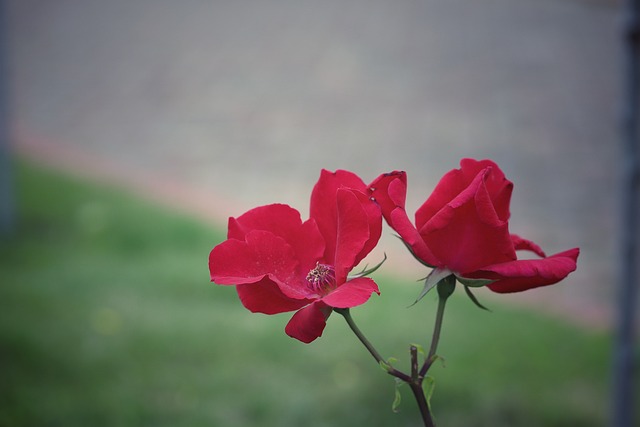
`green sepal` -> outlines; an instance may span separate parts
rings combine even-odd
[[[435,266],[427,264],[427,263],[418,257],[417,257],[415,253],[409,244],[403,240],[401,236],[397,235],[394,236],[400,239],[405,246],[411,254],[418,262],[427,267],[431,268],[435,268]]]
[[[475,279],[467,278],[460,276],[456,275],[456,279],[462,284],[467,287],[471,287],[476,288],[483,287],[494,282],[495,282],[495,280],[485,279]]]
[[[349,276],[349,279],[351,279],[363,277],[367,276],[374,272],[382,266],[382,265],[387,259],[386,253],[384,253],[384,257],[382,261],[373,267],[369,269],[367,269],[368,265],[367,264],[361,272],[354,275]]]
[[[434,268],[430,273],[425,279],[425,283],[423,288],[421,292],[414,302],[408,307],[410,307],[414,305],[424,297],[428,292],[442,281],[453,274],[450,270],[446,269],[438,268]]]
[[[430,402],[435,386],[435,380],[434,378],[430,376],[426,376],[423,381],[422,383],[422,387],[425,395],[426,402],[429,408],[430,410],[431,408]]]
[[[397,378],[395,378],[395,396],[392,405],[392,410],[395,414],[396,413],[400,411],[398,409],[401,403],[401,394],[399,389],[404,383],[403,381]]]
[[[465,291],[467,295],[476,306],[484,310],[491,312],[492,311],[480,303],[473,293],[472,293],[470,288],[468,286],[464,286]]]

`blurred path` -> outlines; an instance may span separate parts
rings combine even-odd
[[[11,69],[17,149],[31,156],[83,174],[108,179],[217,222],[255,206],[276,201],[293,204],[306,214],[308,194],[321,168],[354,170],[367,181],[388,170],[407,169],[410,181],[409,207],[411,212],[425,199],[441,175],[458,165],[460,157],[493,158],[516,185],[512,205],[512,230],[537,242],[550,254],[579,245],[582,250],[578,271],[561,285],[500,299],[518,302],[543,301],[546,308],[590,324],[607,325],[614,286],[618,142],[617,129],[619,59],[618,18],[614,3],[604,0],[307,0],[187,1],[9,0]],[[411,277],[420,277],[406,254],[400,251],[389,264]],[[390,238],[388,245],[400,249],[400,243]]]

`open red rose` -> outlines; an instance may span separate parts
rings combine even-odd
[[[376,246],[381,234],[382,218],[379,206],[368,197],[366,184],[352,172],[338,170],[334,174],[324,169],[311,195],[310,218],[303,223],[298,211],[286,205],[274,204],[255,208],[238,217],[229,219],[227,239],[212,250],[209,257],[210,280],[222,285],[235,285],[242,304],[250,311],[271,314],[297,310],[285,329],[287,334],[307,344],[321,336],[332,308],[349,308],[365,303],[373,292],[380,293],[373,279],[364,277],[348,278],[348,273]]]
[[[516,292],[556,283],[575,270],[580,249],[576,248],[547,257],[538,245],[509,232],[508,221],[510,216],[509,205],[513,185],[495,163],[489,160],[462,159],[460,168],[448,172],[440,181],[431,195],[415,214],[415,226],[411,223],[405,210],[407,180],[405,172],[394,172],[380,176],[370,185],[370,194],[380,205],[386,221],[396,231],[418,259],[427,265],[443,271],[447,270],[462,279],[485,279],[493,281],[487,285],[492,291],[503,293]],[[542,258],[532,260],[517,260],[516,250],[530,250]]]

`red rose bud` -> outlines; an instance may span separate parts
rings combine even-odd
[[[461,279],[483,279],[490,280],[486,286],[493,291],[502,293],[517,292],[557,283],[575,270],[580,249],[576,248],[547,257],[540,247],[532,242],[510,233],[508,222],[510,215],[509,207],[513,183],[506,179],[501,169],[491,160],[462,159],[460,168],[448,172],[440,181],[431,195],[415,213],[415,225],[409,219],[405,209],[407,185],[406,172],[397,172],[381,175],[370,185],[369,194],[380,204],[385,220],[400,236],[416,258],[426,265],[451,272]],[[518,260],[515,252],[520,250],[529,250],[542,258],[533,260]]]

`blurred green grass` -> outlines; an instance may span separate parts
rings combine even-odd
[[[353,336],[340,316],[331,316],[324,336],[308,346],[287,337],[282,330],[290,315],[266,316],[250,313],[241,306],[232,288],[212,285],[208,279],[207,259],[210,249],[224,237],[224,232],[107,186],[83,182],[22,162],[16,171],[21,221],[15,236],[0,243],[0,426],[9,426],[335,426],[418,426],[421,422],[408,388],[401,388],[403,399],[399,414],[391,411],[395,382],[379,368]],[[529,312],[490,302],[492,313],[479,310],[457,293],[448,304],[439,354],[446,358],[446,365],[437,364],[431,372],[437,383],[432,403],[439,426],[600,426],[606,418],[610,338]],[[406,309],[421,285],[376,275],[383,294],[351,312],[355,320],[384,355],[397,357],[400,369],[407,367],[409,343],[427,344],[435,309],[435,295],[430,295],[414,308]]]

